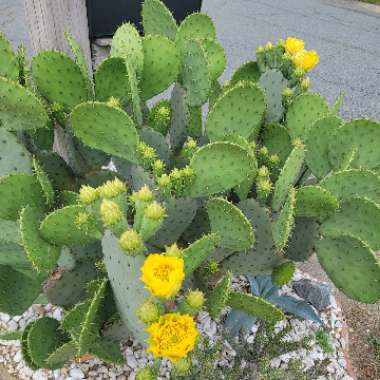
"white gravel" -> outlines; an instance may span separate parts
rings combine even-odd
[[[34,371],[27,367],[22,357],[20,343],[16,341],[0,341],[0,363],[12,374],[23,380],[75,380],[79,379],[92,380],[134,380],[137,369],[153,363],[153,356],[149,354],[136,342],[125,343],[122,348],[127,363],[122,366],[109,365],[96,358],[92,358],[82,362],[77,361],[66,364],[64,368],[53,371],[42,369]],[[331,362],[327,367],[328,377],[320,376],[317,380],[353,380],[345,371],[346,363],[344,352],[347,348],[344,331],[345,326],[341,311],[336,302],[335,298],[331,295],[331,305],[320,316],[330,331],[330,340],[335,352],[331,354],[325,353],[313,338],[310,343],[312,349],[308,350],[302,349],[284,354],[272,360],[271,365],[275,368],[286,368],[289,361],[293,358],[301,359],[305,370],[313,367],[317,362],[327,359]],[[62,309],[49,305],[44,306],[34,305],[21,316],[11,317],[0,312],[0,330],[10,332],[22,329],[30,322],[44,316],[49,316],[60,320],[63,313]],[[276,326],[276,330],[280,332],[289,322],[292,328],[286,339],[290,341],[298,341],[307,336],[312,336],[321,326],[313,322],[291,318],[287,321],[281,321]],[[220,332],[221,326],[211,319],[207,312],[201,312],[198,317],[198,327],[202,334],[214,342],[220,339]],[[223,350],[223,360],[220,364],[228,366],[236,355],[230,345],[226,341]],[[160,372],[160,380],[169,379],[169,371],[171,366],[169,362],[164,361]],[[249,344],[254,341],[257,329],[255,325],[253,329],[247,337]],[[238,278],[234,285],[235,288],[246,286],[245,280]],[[284,287],[284,293],[295,296],[294,291],[289,287]],[[294,281],[306,276],[297,272]]]

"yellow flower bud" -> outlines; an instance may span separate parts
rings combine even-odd
[[[145,208],[144,213],[144,217],[148,218],[148,219],[157,221],[163,219],[165,215],[165,209],[162,205],[155,201],[149,205]]]
[[[153,163],[152,168],[153,172],[156,176],[160,176],[164,173],[165,169],[165,163],[161,160],[155,160]]]
[[[143,368],[139,369],[136,375],[136,380],[156,380],[156,376],[154,375],[154,371],[150,368],[148,367]]]
[[[198,311],[200,311],[203,307],[205,300],[204,294],[202,291],[198,290],[189,290],[188,294],[186,296],[185,300],[188,305],[192,308]]]
[[[165,254],[166,256],[170,256],[182,258],[182,250],[174,243],[173,245],[165,247]]]
[[[157,183],[160,188],[162,188],[169,187],[171,182],[170,179],[169,175],[165,174],[163,174],[157,179]]]
[[[295,147],[304,148],[304,144],[300,138],[297,138],[292,141],[292,145]]]
[[[261,166],[258,170],[257,174],[259,177],[263,177],[265,178],[269,176],[270,174],[269,169],[265,166]]]
[[[158,321],[160,316],[161,315],[159,306],[157,304],[150,301],[145,301],[140,307],[137,311],[137,315],[138,317],[144,324],[149,325],[153,323]]]
[[[272,190],[272,184],[270,180],[266,179],[259,179],[257,183],[257,191],[263,194],[269,195]]]
[[[79,228],[85,226],[89,223],[90,219],[90,214],[87,212],[79,212],[77,216],[76,215],[75,223]]]
[[[266,50],[272,50],[273,49],[273,45],[272,42],[268,42],[265,47]]]
[[[269,161],[270,159],[270,165],[271,163],[272,167],[274,167],[278,165],[280,160],[278,155],[277,154],[273,154],[272,156],[271,154]]]
[[[293,95],[294,94],[292,89],[288,87],[287,87],[283,90],[282,95],[285,97],[292,97]]]
[[[84,185],[80,188],[79,195],[79,200],[82,204],[86,204],[87,205],[93,203],[98,197],[98,191],[94,188],[90,186]]]
[[[285,42],[284,47],[286,52],[290,54],[295,54],[304,49],[305,44],[303,40],[293,37],[288,37]]]
[[[122,212],[119,206],[116,202],[106,199],[104,199],[101,204],[100,211],[101,217],[104,224],[104,225],[109,226],[115,225],[121,221],[123,216]]]
[[[107,199],[113,198],[124,192],[126,192],[127,188],[126,189],[126,184],[117,178],[113,179],[115,180],[110,181],[110,180],[98,188],[98,190],[100,197],[105,198],[109,198]]]
[[[137,232],[133,230],[126,230],[121,236],[119,240],[120,247],[121,247],[123,251],[130,255],[136,255],[142,252],[145,248],[143,240]]]
[[[131,200],[134,202],[140,201],[141,202],[151,202],[153,199],[153,194],[152,192],[147,185],[144,185],[139,191],[135,192],[131,195]]]
[[[119,99],[115,97],[110,97],[107,103],[109,106],[119,108],[121,107],[121,104]]]
[[[302,91],[307,91],[310,87],[310,80],[309,78],[305,78],[301,81],[300,86]]]
[[[297,54],[296,53],[293,59],[296,67],[305,71],[310,71],[316,67],[318,65],[319,61],[319,57],[318,53],[314,50],[308,51],[304,50],[300,50]]]
[[[264,146],[260,148],[259,151],[259,155],[263,157],[267,157],[269,155],[269,151],[268,151],[267,147]]]

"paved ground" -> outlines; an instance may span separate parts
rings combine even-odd
[[[321,64],[312,76],[315,90],[320,92],[332,101],[341,93],[345,94],[344,115],[348,117],[368,116],[380,119],[380,39],[380,7],[368,6],[354,1],[334,0],[204,0],[204,10],[211,15],[216,23],[217,31],[228,56],[228,67],[225,78],[229,77],[233,70],[243,62],[253,58],[253,50],[258,45],[291,35],[299,36],[307,41],[308,47],[318,50],[321,56]],[[23,16],[22,0],[0,0],[0,30],[6,33],[14,44],[24,41],[29,49],[28,38]]]

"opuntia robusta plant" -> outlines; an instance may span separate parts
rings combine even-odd
[[[380,265],[375,253],[380,247],[380,193],[379,160],[380,124],[364,118],[345,122],[321,95],[309,92],[308,72],[319,62],[317,53],[304,50],[304,41],[292,38],[256,49],[256,61],[245,62],[225,84],[218,81],[226,66],[225,52],[216,39],[214,24],[206,14],[194,13],[178,25],[161,0],[145,0],[142,11],[145,34],[142,38],[132,24],[121,25],[113,39],[110,55],[97,67],[93,78],[89,76],[82,53],[73,39],[67,34],[74,58],[57,51],[42,51],[23,67],[4,36],[0,35],[0,132],[1,136],[0,185],[0,311],[15,315],[22,313],[43,293],[46,300],[67,310],[61,322],[45,317],[27,326],[21,338],[24,356],[31,368],[59,368],[69,359],[89,353],[110,362],[122,363],[119,341],[130,335],[147,345],[155,357],[180,362],[195,347],[198,334],[193,317],[204,307],[216,319],[227,305],[264,320],[275,321],[285,317],[281,309],[258,295],[232,290],[232,275],[273,275],[274,282],[282,285],[291,278],[295,262],[307,260],[314,252],[334,284],[350,298],[371,304],[380,299]],[[169,100],[151,100],[172,86]],[[173,327],[180,338],[176,345],[169,337]],[[121,320],[124,325],[123,333],[112,331]],[[202,107],[208,103],[208,115],[202,120]]]

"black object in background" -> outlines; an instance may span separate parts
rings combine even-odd
[[[112,37],[118,26],[125,22],[133,22],[141,33],[142,32],[141,17],[141,9],[143,0],[87,0],[87,8],[90,33],[90,38],[105,37]],[[186,16],[201,9],[202,0],[162,0],[172,12],[178,23],[182,21]]]

